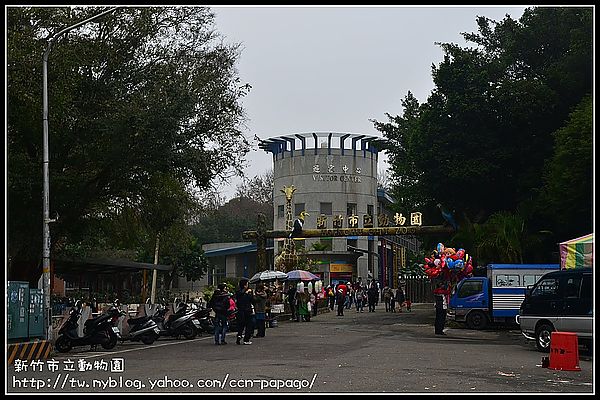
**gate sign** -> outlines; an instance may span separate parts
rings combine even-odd
[[[378,226],[383,227],[404,226],[410,217],[410,226],[422,226],[422,212],[412,212],[408,218],[401,213],[396,213],[393,218],[395,225],[391,225],[388,215],[383,213],[377,215]],[[316,218],[316,229],[327,229],[328,222],[328,218],[326,215],[322,214]],[[344,228],[344,216],[340,214],[332,216],[333,228],[340,229]],[[347,228],[358,228],[360,219],[358,215],[354,215],[347,216]],[[368,214],[364,214],[362,219],[364,228],[373,228],[373,216]]]

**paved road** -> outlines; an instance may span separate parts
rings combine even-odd
[[[205,336],[190,341],[161,339],[151,346],[135,343],[120,344],[111,351],[83,351],[53,356],[60,368],[54,372],[48,371],[48,363],[42,366],[45,370],[15,372],[14,366],[8,370],[7,392],[209,392],[276,392],[429,393],[594,393],[591,354],[583,354],[578,361],[582,371],[560,371],[540,367],[543,354],[536,351],[534,344],[526,342],[517,329],[475,331],[454,327],[446,328],[447,337],[433,335],[433,310],[431,304],[414,305],[411,313],[387,313],[380,307],[373,313],[347,310],[344,317],[336,317],[335,312],[321,314],[308,323],[281,322],[277,328],[267,329],[267,337],[253,339],[253,344],[237,346],[232,336],[227,346],[215,346],[211,337]],[[104,367],[118,366],[119,359],[123,360],[123,373],[103,371]],[[75,371],[65,371],[68,359],[74,362]],[[87,362],[91,370],[79,372],[79,362],[85,370]]]

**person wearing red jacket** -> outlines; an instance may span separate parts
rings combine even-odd
[[[338,308],[337,312],[337,316],[341,316],[345,315],[343,313],[345,305],[346,296],[348,291],[346,284],[342,281],[337,285],[336,290],[336,299]]]

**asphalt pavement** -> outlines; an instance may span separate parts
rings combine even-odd
[[[469,330],[448,322],[445,336],[433,335],[434,312],[432,304],[413,304],[412,312],[386,313],[381,303],[375,312],[358,313],[353,309],[346,310],[343,317],[331,312],[320,314],[309,322],[281,320],[278,327],[267,329],[265,338],[252,338],[252,345],[236,345],[234,333],[229,335],[227,346],[215,346],[211,336],[206,335],[190,340],[161,339],[149,347],[140,343],[122,343],[112,350],[91,351],[86,348],[77,348],[66,354],[55,354],[35,371],[30,364],[25,371],[22,365],[8,367],[6,392],[62,392],[93,393],[97,392],[212,393],[367,393],[471,394],[562,393],[594,394],[595,390],[593,375],[593,356],[581,348],[578,364],[580,371],[555,370],[542,367],[542,357],[547,355],[537,351],[534,344],[525,340],[518,328],[512,327],[479,331]]]

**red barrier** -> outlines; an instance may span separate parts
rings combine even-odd
[[[577,334],[571,332],[551,332],[551,340],[549,362],[548,368],[557,370],[580,371],[579,363],[578,344]]]

